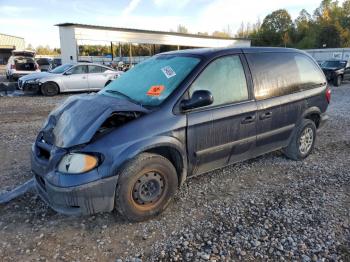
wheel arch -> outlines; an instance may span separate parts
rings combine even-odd
[[[301,119],[309,119],[313,121],[315,124],[317,129],[320,125],[321,115],[322,114],[320,109],[317,107],[310,107],[304,112]]]
[[[183,184],[187,177],[187,156],[186,151],[184,147],[180,141],[175,138],[171,137],[158,137],[148,140],[139,142],[132,145],[120,153],[118,159],[121,155],[123,158],[113,162],[115,166],[113,169],[116,175],[118,174],[128,162],[139,154],[144,153],[153,153],[158,154],[168,159],[174,166],[177,172],[178,178],[178,183],[180,187]]]

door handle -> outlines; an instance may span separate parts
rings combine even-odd
[[[268,112],[267,112],[260,114],[260,118],[261,120],[268,119],[272,117],[272,112],[270,111]]]
[[[250,115],[252,116],[248,116],[242,119],[241,124],[246,124],[250,123],[255,122],[255,118],[256,119],[255,115]]]
[[[86,76],[83,76],[82,79],[86,79]]]

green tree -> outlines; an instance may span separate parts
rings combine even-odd
[[[286,44],[285,39],[290,39],[290,35],[293,28],[293,23],[290,14],[284,9],[279,9],[266,16],[263,22],[261,27],[261,31],[259,35],[259,40],[261,45],[278,46],[285,46]]]
[[[331,24],[327,25],[324,25],[319,32],[317,38],[317,47],[320,48],[324,47],[331,48],[336,48],[341,47],[341,40],[340,33],[335,25]]]

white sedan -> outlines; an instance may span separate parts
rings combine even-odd
[[[123,72],[112,70],[114,69],[102,65],[90,63],[77,63],[73,64],[65,64],[60,66],[49,72],[36,73],[21,77],[18,82],[19,89],[26,91],[37,91],[46,96],[51,96],[59,94],[57,93],[83,91],[97,91],[103,88],[112,81],[120,76]]]

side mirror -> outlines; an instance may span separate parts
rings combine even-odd
[[[65,75],[69,76],[67,75],[71,75],[73,74],[69,71],[67,71],[63,74]]]
[[[214,100],[212,95],[210,91],[206,90],[198,90],[193,93],[191,98],[190,99],[181,101],[181,109],[183,110],[187,110],[202,107],[207,106],[212,104]]]

